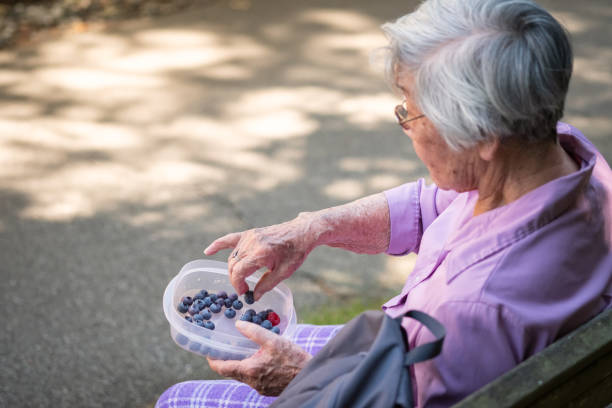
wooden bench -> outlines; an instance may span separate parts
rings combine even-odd
[[[455,405],[454,408],[548,407],[582,407],[589,408],[612,407],[612,308],[608,310],[559,340]]]

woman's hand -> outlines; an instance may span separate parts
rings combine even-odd
[[[316,242],[322,231],[316,231],[313,225],[313,217],[309,216],[310,213],[302,213],[295,219],[281,224],[229,234],[216,240],[203,251],[207,255],[212,255],[223,249],[236,248],[228,257],[228,271],[231,283],[240,296],[250,289],[244,280],[259,269],[265,267],[269,270],[264,273],[254,289],[255,300],[259,300],[264,293],[272,289],[283,280],[291,276],[296,269],[302,264],[309,253],[316,246]]]
[[[295,219],[281,224],[229,234],[216,240],[203,252],[207,255],[212,255],[223,249],[235,248],[228,258],[228,270],[231,283],[240,296],[250,289],[244,280],[250,275],[260,268],[268,268],[254,289],[255,300],[259,300],[263,294],[291,275],[302,264],[309,253],[318,245],[325,245],[341,248],[359,253],[377,254],[383,252],[388,248],[390,239],[390,218],[387,200],[384,194],[378,193],[347,204],[318,211],[301,213]]]
[[[269,396],[278,396],[312,357],[297,345],[286,339],[256,324],[243,321],[236,321],[236,328],[254,342],[260,345],[260,349],[252,356],[243,360],[216,360],[208,358],[211,369],[223,376],[232,378],[249,385],[262,395]]]

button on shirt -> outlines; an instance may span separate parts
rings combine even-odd
[[[546,183],[515,201],[477,216],[473,216],[478,191],[458,193],[427,185],[421,180],[386,191],[391,223],[391,237],[387,253],[397,255],[416,252],[418,257],[401,293],[383,306],[387,314],[395,318],[412,309],[421,310],[435,317],[445,325],[447,333],[441,356],[413,366],[415,404],[420,407],[444,407],[452,405],[609,307],[612,301],[612,271],[608,268],[597,268],[611,251],[612,233],[612,172],[605,160],[578,130],[560,122],[557,128],[560,144],[580,165],[579,171]],[[409,348],[434,340],[432,334],[412,318],[403,320]]]

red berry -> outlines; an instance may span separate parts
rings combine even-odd
[[[269,312],[267,318],[272,324],[274,326],[278,325],[280,323],[280,319],[279,315],[274,312]]]

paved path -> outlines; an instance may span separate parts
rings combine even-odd
[[[288,220],[303,210],[313,210],[348,201],[425,175],[425,170],[394,123],[392,109],[396,101],[368,61],[371,50],[385,43],[378,25],[410,10],[416,2],[322,1],[222,0],[159,19],[124,22],[105,29],[69,34],[17,50],[0,52],[0,304],[4,313],[0,342],[0,406],[149,407],[166,387],[181,380],[213,377],[205,361],[179,349],[172,342],[160,307],[164,287],[185,262],[202,256],[201,250],[213,239],[227,232]],[[585,3],[549,0],[544,2],[566,23],[573,35],[576,51],[576,70],[567,107],[567,119],[582,128],[611,161],[612,61],[612,8],[606,0]],[[290,281],[299,313],[319,304],[368,292],[378,295],[398,290],[414,259],[356,255],[330,249],[316,250]],[[224,260],[226,253],[213,257]]]

